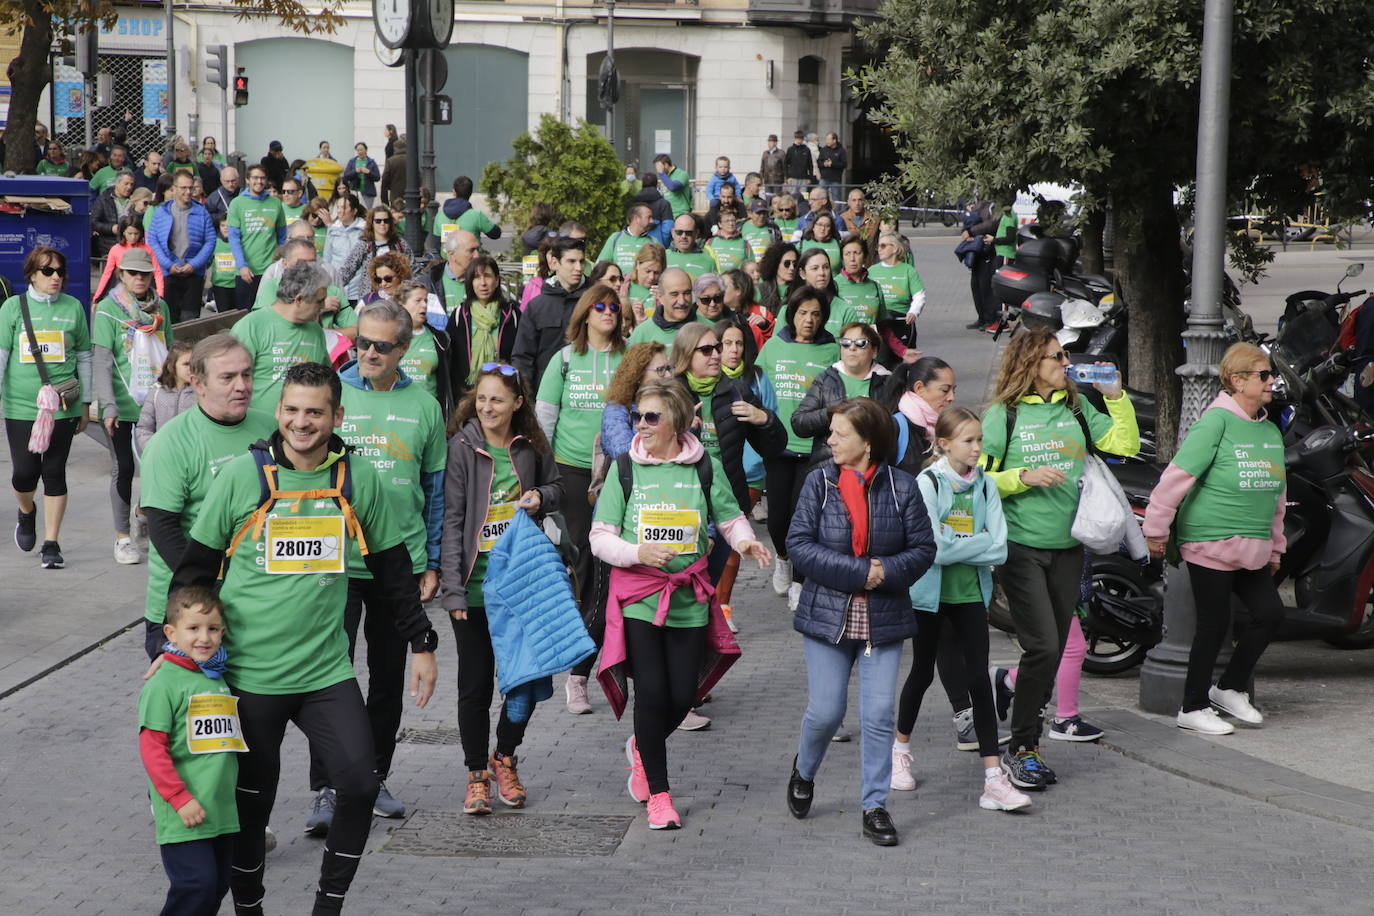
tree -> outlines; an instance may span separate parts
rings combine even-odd
[[[512,142],[513,156],[504,164],[489,161],[482,175],[481,188],[500,220],[524,226],[535,203],[550,203],[565,220],[575,220],[583,224],[588,234],[588,251],[595,252],[604,240],[622,226],[625,215],[625,202],[622,188],[623,168],[612,147],[598,128],[580,118],[573,127],[545,113],[535,134],[523,133]]]
[[[1184,0],[886,0],[878,20],[863,31],[864,41],[888,51],[886,58],[856,74],[860,91],[882,102],[876,117],[895,131],[903,158],[898,179],[903,186],[996,196],[1039,180],[1083,184],[1091,210],[1110,202],[1115,216],[1115,264],[1131,315],[1130,381],[1156,394],[1160,403],[1159,444],[1171,445],[1179,414],[1179,383],[1173,369],[1182,362],[1184,264],[1175,194],[1194,178],[1203,4]],[[1374,162],[1367,154],[1374,135],[1374,85],[1368,51],[1374,37],[1374,6],[1365,0],[1237,0],[1234,21],[1233,70],[1228,177],[1233,201],[1247,196],[1277,214],[1301,212],[1319,190],[1332,220],[1364,214]],[[1093,221],[1087,234],[1100,240],[1100,224]]]
[[[11,84],[11,98],[5,137],[5,170],[21,173],[31,171],[35,165],[34,132],[41,93],[50,80],[49,53],[55,38],[54,23],[67,23],[69,30],[89,25],[113,26],[117,17],[115,4],[109,0],[0,0],[0,18],[8,35],[23,31],[19,53],[9,65],[8,78]],[[231,0],[239,19],[274,19],[287,29],[304,34],[333,33],[343,21],[339,11],[346,0],[322,0],[319,8],[309,7],[300,0]]]

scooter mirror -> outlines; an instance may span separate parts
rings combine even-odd
[[[1352,278],[1357,277],[1362,274],[1365,266],[1363,262],[1357,262],[1348,266],[1345,275],[1348,278]]]

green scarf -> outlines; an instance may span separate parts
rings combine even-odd
[[[711,396],[719,381],[719,376],[703,379],[695,377],[690,371],[685,373],[688,384],[692,391],[696,393],[699,397],[704,397]]]
[[[474,301],[469,303],[472,326],[469,368],[467,382],[468,386],[474,386],[482,364],[496,361],[497,349],[496,330],[499,317],[499,302],[493,302],[484,304]]]
[[[738,379],[742,377],[746,363],[741,362],[738,366],[732,369],[722,362],[722,373],[727,377],[733,379]]]

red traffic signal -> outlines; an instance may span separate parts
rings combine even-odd
[[[235,107],[242,107],[248,104],[249,98],[248,77],[244,75],[241,68],[235,76],[233,80],[234,96],[234,103]]]

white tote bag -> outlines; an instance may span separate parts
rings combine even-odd
[[[1117,551],[1127,531],[1127,526],[1135,523],[1122,489],[1099,456],[1091,453],[1085,456],[1083,473],[1081,477],[1078,508],[1071,527],[1071,535],[1088,549],[1096,553],[1113,553]]]

